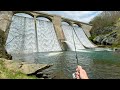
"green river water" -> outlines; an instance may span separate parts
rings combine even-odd
[[[91,50],[87,49],[85,50],[81,50],[77,52],[78,57],[79,61],[78,61],[80,66],[81,65],[86,71],[90,79],[120,79],[120,53],[117,53],[113,51],[99,50]],[[76,72],[75,71],[76,65],[77,67],[75,56],[75,52],[73,51],[65,51],[63,52],[51,52],[45,53],[47,52],[41,53],[35,53],[24,55],[13,55],[13,59],[25,61],[29,62],[38,63],[49,64],[53,64],[53,66],[48,69],[44,70],[45,73],[48,73],[55,77],[53,78],[58,79],[72,79],[72,73]]]

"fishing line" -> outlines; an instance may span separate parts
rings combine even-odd
[[[75,50],[75,54],[77,65],[78,67],[78,57],[76,49],[75,41],[74,36],[74,32],[76,34],[74,27],[71,28],[73,28],[72,33],[74,45]],[[76,76],[74,72],[72,75],[75,80],[76,78]]]
[[[77,63],[78,66],[78,55],[77,54],[75,42],[74,35],[75,30],[74,27],[72,27],[73,29],[72,33],[74,46],[75,50],[75,55]]]

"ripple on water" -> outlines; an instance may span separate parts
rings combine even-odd
[[[77,52],[78,57],[79,61],[79,65],[80,65],[87,71],[89,78],[96,79],[119,79],[120,77],[120,56],[114,53],[115,52],[105,51],[95,51],[91,50],[91,52]],[[72,74],[73,72],[74,74],[77,63],[76,65],[76,61],[77,62],[75,58],[75,52],[71,51],[68,51],[60,53],[62,52],[42,53],[36,53],[28,55],[21,55],[23,56],[18,55],[15,57],[22,60],[29,61],[36,61],[36,63],[41,63],[54,64],[53,66],[48,69],[47,69],[43,72],[48,73],[49,73],[57,79],[72,79]]]

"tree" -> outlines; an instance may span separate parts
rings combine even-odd
[[[100,34],[100,30],[105,27],[114,26],[114,25],[116,22],[120,17],[120,11],[103,11],[102,13],[94,18],[93,19],[93,20],[89,23],[93,25],[93,26],[90,33],[93,35],[91,36],[95,36],[97,32]]]

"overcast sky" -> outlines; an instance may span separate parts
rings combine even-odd
[[[46,12],[46,13],[60,15],[61,16],[75,20],[81,21],[82,22],[89,23],[94,17],[102,12],[103,11],[43,11],[41,12]]]
[[[75,20],[83,22],[88,23],[96,16],[102,12],[103,11],[39,11],[41,12],[45,12],[46,13],[59,15],[63,17],[69,18]],[[27,17],[31,17],[31,16],[23,14],[24,13],[21,14],[19,13],[16,15],[21,16],[21,15]]]

